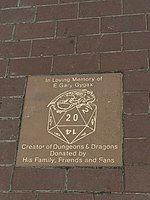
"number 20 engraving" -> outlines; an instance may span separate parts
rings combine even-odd
[[[74,114],[72,117],[69,113],[68,115],[67,113],[66,118],[67,116],[66,121],[71,121],[71,117],[73,120],[74,121],[76,121],[74,122],[78,121],[79,117],[78,114]]]

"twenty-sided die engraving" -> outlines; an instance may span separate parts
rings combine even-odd
[[[48,105],[49,109],[48,121],[47,130],[48,132],[59,139],[68,144],[72,144],[95,132],[96,127],[97,107],[93,102],[95,101],[95,96],[92,91],[88,91],[87,89],[78,89],[76,90],[70,90],[63,93],[54,98]]]

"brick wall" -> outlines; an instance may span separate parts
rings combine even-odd
[[[149,68],[150,30],[150,0],[0,0],[0,200],[48,200],[52,199],[63,200],[131,200],[150,200],[150,94],[150,72]],[[122,72],[124,76],[124,149],[123,158],[124,164],[122,168],[44,168],[16,168],[15,164],[18,140],[27,76],[57,73],[91,73],[110,72]]]

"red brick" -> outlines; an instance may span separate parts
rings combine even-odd
[[[31,192],[30,193],[28,192],[22,192],[18,193],[14,192],[9,192],[11,193],[0,193],[0,200],[36,200],[36,195]]]
[[[62,200],[94,200],[93,197],[93,195],[91,194],[80,194],[72,193],[74,194],[67,193],[69,194],[65,193],[67,194],[63,193],[50,193],[48,194],[44,193],[46,194],[42,193],[44,194],[39,194],[39,199],[37,200],[48,200],[52,199],[53,200],[53,199]]]
[[[125,168],[125,182],[126,180],[125,186],[125,190],[128,192],[139,192],[137,193],[144,192],[150,192],[150,166],[148,165],[145,165],[141,166],[129,166]]]
[[[73,169],[69,171],[68,176],[68,189],[71,190],[82,190],[108,192],[121,192],[122,190],[122,175],[121,170],[117,169],[108,169],[104,168],[106,169]]]
[[[17,137],[19,130],[19,126],[20,122],[19,119],[13,119],[15,120],[10,119],[8,120],[0,120],[0,140],[13,140],[17,139]]]
[[[149,91],[150,89],[150,72],[139,71],[137,72],[131,72],[125,73],[124,80],[124,89],[127,91]]]
[[[50,37],[54,36],[55,32],[55,23],[51,22],[47,22],[49,23],[38,23],[32,24],[34,23],[26,24],[20,24],[16,25],[16,29],[14,38],[17,39],[32,39],[39,38]]]
[[[139,138],[143,137],[150,138],[149,129],[150,131],[150,115],[137,115],[135,116],[127,116],[126,115],[124,124],[125,128],[125,137],[130,138]]]
[[[10,184],[12,171],[12,167],[0,167],[0,176],[1,174],[0,179],[0,191],[5,190],[3,191],[8,191],[10,188]]]
[[[57,36],[74,36],[90,34],[95,34],[99,32],[99,20],[97,19],[81,19],[77,20],[73,20],[65,21],[58,22],[57,32]]]
[[[80,6],[80,12],[79,16],[82,17],[96,17],[100,16],[111,15],[120,14],[121,12],[121,1],[119,0],[104,0],[106,1],[94,2],[89,2],[81,3]]]
[[[7,64],[6,61],[2,60],[0,60],[0,77],[4,77],[6,72],[6,68]]]
[[[0,57],[12,58],[13,57],[22,57],[29,56],[30,44],[32,42],[28,41],[23,41],[25,42],[11,42],[1,43],[0,46]]]
[[[132,14],[137,13],[143,13],[150,12],[150,1],[148,0],[135,0],[137,1],[133,0],[124,0],[124,13],[134,13]]]
[[[129,16],[124,16],[108,17],[103,17],[102,20],[102,32],[106,33],[117,32],[122,32],[135,31],[146,30],[146,26],[145,17],[144,15],[133,15]]]
[[[25,86],[26,79],[24,78],[15,78],[17,79],[12,78],[9,78],[5,79],[0,79],[0,96],[13,96],[22,95],[24,94]]]
[[[148,67],[147,56],[148,56],[146,51],[142,52],[138,51],[135,52],[134,51],[130,52],[123,52],[111,53],[101,54],[101,70],[104,71],[112,71],[117,70],[121,71],[133,69],[147,69]]]
[[[0,117],[19,117],[21,113],[22,107],[22,101],[24,101],[20,98],[11,98],[5,97],[7,98],[2,98],[2,103],[0,109]]]
[[[124,157],[125,165],[135,165],[148,164],[149,166],[150,162],[150,156],[147,156],[147,153],[150,152],[150,140],[142,139],[126,139],[124,142]]]
[[[53,20],[60,19],[72,19],[77,17],[77,9],[78,9],[77,5],[73,4],[70,4],[66,5],[55,5],[49,6],[39,7],[37,11],[37,21]]]
[[[141,49],[150,49],[150,32],[140,32],[136,33],[125,33],[124,36],[124,49],[128,50]]]
[[[21,6],[30,6],[43,5],[54,4],[58,3],[58,0],[21,0],[20,3]]]
[[[109,195],[105,194],[107,195],[101,194],[103,195],[95,195],[95,200],[149,200],[149,195],[147,194],[107,194]]]
[[[11,39],[12,35],[13,27],[12,25],[0,25],[0,40],[7,40]]]
[[[121,38],[120,34],[112,34],[114,35],[109,34],[111,35],[107,35],[91,36],[82,36],[78,38],[77,52],[81,53],[90,52],[102,52],[113,51],[117,51],[121,50]]]
[[[74,38],[63,38],[61,39],[48,39],[33,41],[32,54],[34,56],[41,56],[52,55],[69,54],[74,52],[75,41]]]
[[[126,113],[135,114],[144,113],[148,113],[149,105],[149,94],[147,93],[125,93],[124,96],[124,112]]]
[[[21,75],[34,75],[49,74],[51,69],[52,58],[50,57],[48,58],[33,58],[17,59],[11,60],[9,64],[9,75],[14,75],[12,76]]]
[[[1,143],[0,144],[0,153],[1,151],[0,158],[0,164],[13,164],[14,162],[16,151],[16,147],[17,149],[16,143],[12,142],[3,142]]]
[[[17,9],[13,9],[1,10],[0,13],[0,23],[13,23],[28,22],[32,22],[34,20],[35,14],[35,9],[33,8],[15,8]]]
[[[56,73],[76,73],[95,72],[99,71],[99,56],[97,55],[89,55],[83,54],[85,55],[81,55],[63,56],[55,57],[54,59],[54,63],[53,72]]]
[[[16,168],[14,173],[13,184],[13,189],[16,190],[63,190],[65,185],[65,170],[63,169],[45,169],[27,168]]]
[[[19,0],[0,0],[0,8],[4,8],[15,7],[17,6],[17,1]]]

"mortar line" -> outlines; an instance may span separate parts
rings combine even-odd
[[[93,200],[95,200],[95,194],[93,192]]]
[[[10,183],[9,192],[13,191],[12,190],[13,175],[15,170],[15,169],[14,165],[13,167],[10,180],[9,185]]]
[[[80,3],[78,1],[77,6],[77,19],[80,18]]]
[[[69,171],[66,167],[65,174],[65,189],[67,192],[68,188],[68,175]]]
[[[28,59],[29,57],[13,57],[15,58],[10,58],[10,60],[15,60]],[[53,56],[51,55],[45,55],[47,56],[42,56],[42,58],[51,58]],[[34,58],[32,59],[36,58],[34,59],[38,58],[41,58],[40,54],[39,56],[33,56],[33,55],[29,58]],[[17,75],[15,76],[21,77],[25,77],[27,75]],[[13,77],[13,76],[12,75],[12,77]]]
[[[148,65],[148,72],[150,69],[150,50],[148,50],[148,55],[147,59]]]
[[[74,52],[73,56],[74,55],[77,55],[78,51],[77,52],[78,44],[78,37],[75,37]]]
[[[50,72],[51,74],[53,72],[54,62],[54,56],[52,56],[52,59]]]
[[[121,34],[121,52],[125,51],[124,50],[124,36],[122,32]]]
[[[148,112],[144,113],[125,113],[125,112],[123,113],[127,116],[145,116],[150,114]]]
[[[0,120],[11,120],[20,119],[20,117],[0,117]]]
[[[9,10],[22,9],[29,9],[34,7],[32,6],[18,6],[18,3],[17,6],[11,7],[1,8],[0,10],[5,11],[5,10]]]
[[[143,93],[143,94],[147,93],[148,95],[149,91],[125,91],[122,93],[127,94],[139,93]]]
[[[149,108],[148,113],[150,113],[150,92],[149,95]]]
[[[35,9],[35,15],[33,21],[33,23],[36,23],[37,15],[37,6]]]
[[[126,137],[125,136],[124,141],[129,140],[150,140],[150,138],[144,137],[138,137],[132,138]]]
[[[16,143],[16,140],[0,140],[0,143]]]
[[[80,2],[84,4],[85,3],[91,3],[95,2],[95,3],[104,1],[102,0],[84,0],[84,2]],[[64,2],[60,3],[63,5],[68,4],[75,4],[77,2],[66,2],[62,3]]]
[[[37,194],[40,194],[43,193],[41,194],[46,193],[51,194],[64,193],[69,193],[67,191],[63,190],[35,190],[39,193]]]
[[[55,26],[54,37],[52,38],[56,39],[57,37],[57,31],[58,25],[58,21],[55,21]]]
[[[21,0],[18,0],[17,5],[17,7],[19,7],[21,2]]]
[[[3,100],[3,99],[4,98],[0,97],[0,111],[2,106]]]
[[[9,66],[10,62],[10,59],[8,57],[6,60],[7,66],[6,64],[6,69],[4,78],[8,78],[9,74],[9,68],[10,64]]]
[[[98,69],[101,73],[102,69],[101,58],[102,57],[100,52],[99,59]]]
[[[106,33],[102,33],[102,17],[99,17],[99,34],[104,34]]]
[[[77,46],[78,40],[78,36],[75,36],[75,40],[74,49],[74,54],[77,54]],[[80,16],[80,3],[78,1],[77,6],[77,14],[76,18],[78,19]]]
[[[6,77],[7,71],[7,61],[6,61],[2,59],[0,60],[6,62],[6,66],[4,72],[4,73],[0,78],[0,80],[4,79]]]
[[[12,35],[11,40],[13,41],[15,38],[16,24],[14,24],[12,32]]]
[[[31,40],[30,48],[29,53],[29,58],[33,57],[32,56],[32,52],[33,44],[33,40]]]
[[[148,16],[149,15],[145,14],[145,21],[146,29],[148,32]]]
[[[120,166],[109,166],[111,167],[105,166],[98,167],[92,166],[76,166],[72,167],[67,167],[68,171],[70,169],[107,169],[105,168],[110,169],[120,169],[120,171],[122,167]],[[30,167],[26,166],[25,167],[21,167],[23,168],[38,169],[52,169],[50,170],[57,169],[66,170],[66,166],[62,166],[56,167],[52,166],[54,167],[50,166],[28,166]]]
[[[2,96],[3,99],[22,99],[22,96]]]
[[[0,167],[13,167],[15,165],[13,164],[0,164]]]
[[[39,199],[39,195],[36,191],[35,195],[35,199],[38,200]]]
[[[65,193],[69,194],[73,194],[71,193],[80,194],[90,194],[101,195],[108,194],[112,194],[116,195],[116,194],[120,195],[123,193],[121,192],[102,192],[98,191],[94,192],[89,192],[77,190],[69,190],[69,191]],[[43,193],[52,194],[62,193],[65,191],[59,190],[35,190],[37,191],[29,190],[13,190],[14,193],[18,193],[23,194],[27,192],[32,192],[30,193],[38,192],[42,193],[43,195]],[[137,195],[141,195],[140,194],[144,196],[147,196],[148,195],[149,197],[150,193],[148,192],[124,192],[123,194],[129,195],[133,195],[133,194]],[[6,194],[10,192],[6,190],[7,191],[3,190],[2,192],[0,189],[0,192]]]
[[[124,12],[124,0],[121,0],[121,13],[123,16]]]

